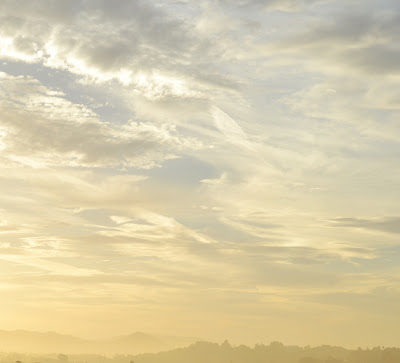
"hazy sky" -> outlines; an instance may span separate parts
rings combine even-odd
[[[246,342],[278,340],[297,344],[397,345],[400,328],[400,8],[399,0],[108,0],[0,0],[0,329],[54,330],[86,337],[100,337],[142,331]]]

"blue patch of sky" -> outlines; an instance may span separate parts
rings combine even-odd
[[[161,167],[154,168],[144,172],[148,176],[153,179],[162,180],[165,184],[188,185],[195,185],[200,183],[204,179],[210,179],[217,178],[219,175],[216,169],[211,165],[196,158],[188,156],[176,159],[166,160]]]

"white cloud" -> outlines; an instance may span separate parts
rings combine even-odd
[[[173,126],[163,125],[159,126],[133,121],[118,125],[100,121],[95,113],[86,106],[68,101],[63,94],[48,89],[32,78],[17,77],[9,76],[3,73],[0,79],[1,88],[0,119],[0,125],[2,129],[2,139],[3,157],[20,163],[38,167],[50,166],[131,167],[147,168],[155,166],[158,162],[178,154],[183,149],[196,147],[196,142],[190,139],[187,140],[178,135]]]

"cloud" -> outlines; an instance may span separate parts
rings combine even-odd
[[[382,218],[373,218],[369,219],[357,218],[337,218],[332,220],[332,226],[346,228],[357,228],[374,231],[383,232],[387,233],[400,234],[400,217],[386,217]]]
[[[399,312],[400,293],[396,288],[392,288],[389,286],[381,286],[370,291],[362,292],[353,292],[349,291],[323,294],[316,294],[313,298],[314,300],[328,304],[336,305],[344,307],[348,309],[356,309],[365,312],[380,316],[396,316]]]
[[[243,7],[250,7],[252,6],[271,10],[288,11],[298,11],[302,9],[307,6],[324,1],[318,0],[242,0],[235,3],[236,6]],[[229,4],[229,0],[220,0],[218,1],[224,4]]]
[[[108,166],[115,167],[132,167],[147,168],[155,166],[158,162],[177,155],[179,149],[191,148],[196,144],[179,136],[172,126],[164,125],[159,126],[133,121],[118,125],[100,121],[95,113],[86,106],[72,103],[60,92],[48,89],[32,78],[15,77],[2,73],[0,79],[1,88],[0,119],[0,126],[2,130],[3,156],[9,160],[37,167],[41,166],[100,167]]]
[[[219,108],[214,106],[211,112],[213,116],[215,123],[217,127],[224,135],[227,141],[237,145],[248,149],[252,149],[252,146],[243,130],[235,120],[234,120],[227,114]]]
[[[13,59],[42,64],[51,68],[63,69],[78,75],[89,81],[101,82],[115,80],[130,86],[140,93],[150,97],[172,96],[187,97],[206,95],[205,90],[216,87],[232,87],[229,81],[211,69],[205,72],[199,65],[204,62],[209,54],[216,55],[220,50],[207,39],[199,36],[191,24],[168,13],[164,8],[153,6],[140,0],[118,0],[111,5],[106,1],[85,1],[75,0],[67,6],[50,0],[42,0],[31,3],[21,0],[18,7],[14,2],[6,1],[1,3],[0,41],[2,45],[0,55],[6,59]],[[23,16],[17,9],[24,9]]]
[[[369,46],[345,51],[338,57],[354,68],[362,70],[368,74],[397,75],[400,71],[400,67],[397,61],[400,55],[400,49],[391,45],[376,44]]]
[[[40,270],[44,270],[57,275],[82,276],[90,276],[95,275],[101,273],[95,270],[84,268],[75,267],[68,264],[59,263],[51,261],[44,259],[33,258],[30,256],[14,255],[8,254],[10,255],[1,255],[0,260],[3,260],[35,268]]]
[[[398,24],[399,14],[396,9],[392,8],[387,12],[377,9],[375,15],[353,7],[350,3],[349,9],[344,13],[334,14],[331,18],[318,19],[316,24],[310,24],[307,28],[282,38],[276,43],[277,48],[295,54],[300,54],[305,57],[302,61],[312,67],[327,71],[334,69],[336,73],[346,73],[344,67],[369,75],[375,74],[386,75],[393,75],[399,72],[397,61],[399,54],[398,39],[399,28]]]

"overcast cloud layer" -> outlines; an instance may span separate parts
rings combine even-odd
[[[152,1],[120,0],[0,0],[0,319],[3,329],[55,330],[87,337],[117,335],[138,330],[249,343],[276,340],[296,344],[395,345],[399,333],[400,257],[399,159],[400,155],[400,4],[394,0],[248,0]]]

